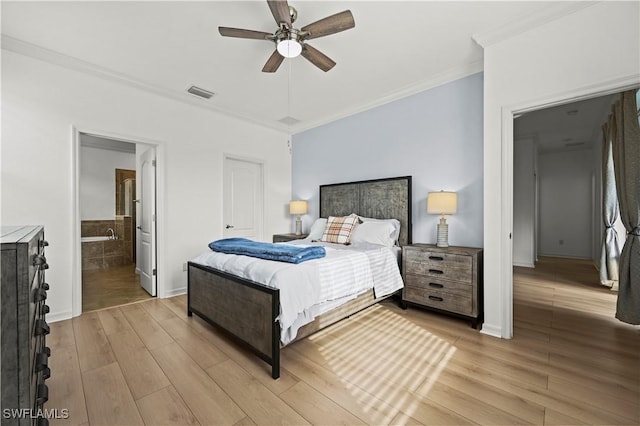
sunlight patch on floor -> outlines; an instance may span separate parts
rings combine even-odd
[[[377,305],[343,323],[340,328],[332,328],[323,336],[313,336],[320,353],[325,360],[328,368],[344,381],[347,387],[362,404],[365,412],[379,409],[380,400],[385,401],[394,408],[380,418],[380,422],[389,422],[401,411],[409,416],[417,409],[419,397],[411,392],[420,389],[423,394],[436,383],[440,374],[456,351],[452,344],[394,312]]]

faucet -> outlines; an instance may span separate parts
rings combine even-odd
[[[108,228],[107,231],[109,238],[109,239],[114,240],[116,239],[115,233],[113,229],[112,228]]]

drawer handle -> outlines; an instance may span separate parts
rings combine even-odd
[[[46,264],[47,261],[45,256],[43,255],[35,255],[33,261],[34,266]]]
[[[428,285],[431,287],[436,288],[443,288],[444,286],[444,285],[437,283],[430,282]]]
[[[442,302],[443,300],[443,298],[436,296],[429,295],[428,297],[430,300]]]
[[[47,357],[50,357],[51,355],[51,349],[49,347],[45,346],[43,349],[42,353],[46,354]]]
[[[42,379],[45,380],[49,379],[51,376],[51,371],[49,367],[46,367],[42,372]]]
[[[41,307],[41,315],[44,315],[49,313],[50,311],[50,307],[46,304]]]
[[[39,318],[36,322],[35,331],[35,335],[37,336],[42,335],[46,335],[50,333],[50,328],[48,324],[44,320],[40,319]]]
[[[430,261],[431,260],[442,261],[445,259],[443,257],[439,256],[429,256]]]
[[[48,367],[48,360],[49,356],[45,352],[41,352],[37,354],[36,359],[36,363],[35,368],[36,372],[38,372],[42,371],[46,368]]]
[[[49,242],[45,240],[41,240],[40,243],[40,247],[45,247],[49,246]]]
[[[442,274],[445,273],[441,270],[435,269],[429,269],[430,274],[431,273],[438,274]]]
[[[45,290],[41,288],[40,289],[36,289],[34,296],[34,302],[37,303],[46,300],[47,296],[46,290]]]
[[[48,283],[44,282],[43,284],[42,282],[41,288],[45,290],[49,290],[50,289],[50,285]]]
[[[47,385],[43,384],[39,384],[37,388],[37,392],[36,405],[41,405],[48,401],[48,389]]]

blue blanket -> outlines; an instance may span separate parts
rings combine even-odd
[[[222,253],[243,255],[265,259],[292,263],[297,264],[309,260],[324,257],[326,253],[324,247],[317,246],[299,247],[293,245],[258,242],[243,238],[228,238],[211,242],[208,246],[211,250]]]

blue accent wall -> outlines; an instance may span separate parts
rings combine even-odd
[[[450,245],[481,247],[483,243],[483,73],[478,73],[292,136],[292,198],[309,200],[309,213],[303,217],[303,228],[306,232],[318,215],[318,186],[324,184],[411,175],[413,188],[413,242],[435,243],[438,216],[426,213],[427,192],[443,190],[458,192],[458,212],[448,218]]]

